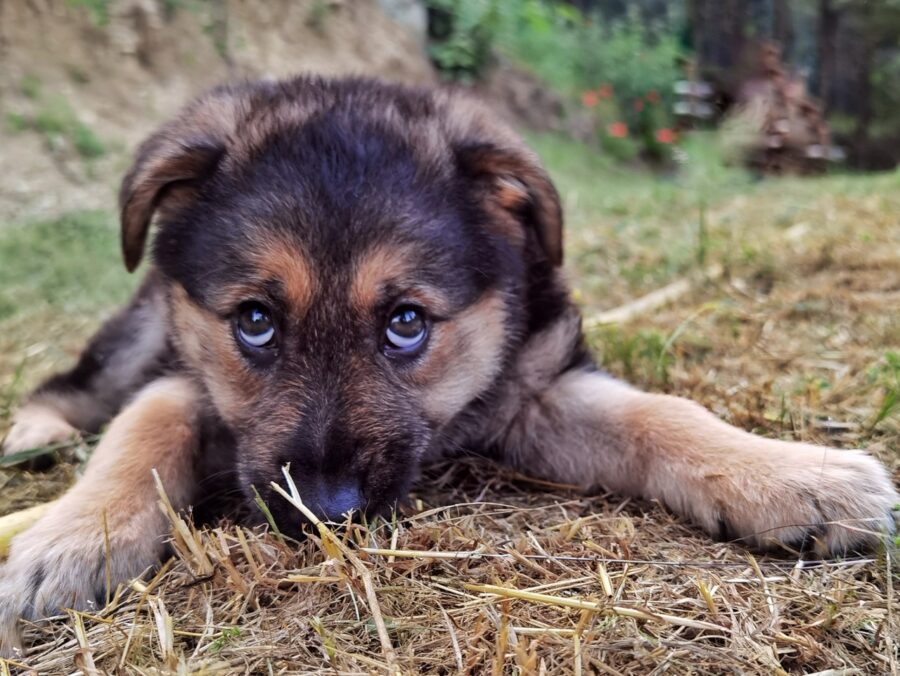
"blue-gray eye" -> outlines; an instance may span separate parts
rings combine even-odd
[[[410,306],[399,306],[391,315],[385,333],[385,342],[388,349],[395,352],[406,353],[411,353],[423,346],[427,337],[428,327],[423,310]]]
[[[274,323],[268,310],[259,303],[249,303],[241,306],[237,319],[237,334],[241,342],[251,348],[262,348],[271,346],[274,342],[275,332]]]

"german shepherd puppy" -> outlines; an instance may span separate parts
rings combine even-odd
[[[323,518],[338,519],[349,510],[376,515],[404,498],[422,461],[475,449],[536,477],[658,500],[716,537],[764,548],[780,545],[829,555],[872,545],[893,528],[892,508],[899,500],[886,470],[866,453],[760,438],[729,426],[692,401],[639,391],[597,370],[583,342],[580,319],[562,275],[562,215],[558,194],[534,153],[485,109],[458,94],[365,81],[303,78],[222,86],[191,104],[142,144],[121,188],[121,237],[126,267],[138,268],[153,219],[158,225],[148,276],[129,306],[100,329],[74,368],[39,387],[19,410],[3,447],[7,453],[56,442],[110,424],[80,479],[32,528],[16,538],[0,578],[0,642],[7,651],[16,643],[16,621],[102,600],[108,573],[113,585],[139,575],[161,558],[169,526],[158,508],[153,468],[177,510],[203,502],[211,478],[229,476],[250,503],[257,488],[281,529],[298,532],[298,514],[268,487],[287,463],[305,502]]]

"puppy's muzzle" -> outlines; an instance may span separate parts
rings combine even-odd
[[[323,520],[339,522],[344,520],[347,513],[353,511],[358,515],[365,511],[366,505],[362,491],[356,482],[349,480],[343,480],[334,483],[320,482],[311,492],[309,507]]]

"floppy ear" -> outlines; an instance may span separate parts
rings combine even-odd
[[[150,224],[155,213],[164,206],[176,206],[192,196],[199,182],[208,177],[214,172],[225,152],[228,138],[235,128],[237,114],[236,99],[229,90],[216,90],[185,108],[176,119],[166,124],[139,147],[134,164],[123,179],[119,197],[121,212],[121,242],[126,268],[133,272],[141,262]]]
[[[483,183],[491,200],[498,206],[511,213],[527,229],[532,231],[545,257],[554,266],[561,266],[563,261],[562,208],[557,190],[536,157],[529,151],[523,148],[504,148],[488,143],[474,143],[457,148],[457,162],[463,173]]]

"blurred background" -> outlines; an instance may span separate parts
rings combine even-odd
[[[122,168],[115,160],[199,90],[232,77],[281,76],[303,71],[371,74],[411,83],[455,82],[477,91],[524,130],[559,132],[622,164],[666,171],[677,169],[680,142],[690,130],[723,129],[726,159],[764,173],[817,173],[835,169],[890,170],[900,162],[900,0],[637,0],[272,0],[7,0],[0,4],[0,104],[3,108],[1,171],[7,178],[0,190],[3,215],[28,215],[47,207],[109,208],[109,192],[93,188]]]
[[[589,337],[604,367],[645,387],[693,396],[733,422],[764,433],[870,446],[895,463],[900,401],[900,114],[900,0],[267,0],[1,0],[0,16],[0,436],[18,399],[45,374],[70,363],[85,339],[136,286],[119,261],[115,192],[139,141],[195,94],[229,78],[285,76],[299,72],[372,75],[407,83],[462,87],[485,100],[519,129],[540,154],[562,193],[567,219],[567,264]],[[633,305],[650,293],[653,303]]]

